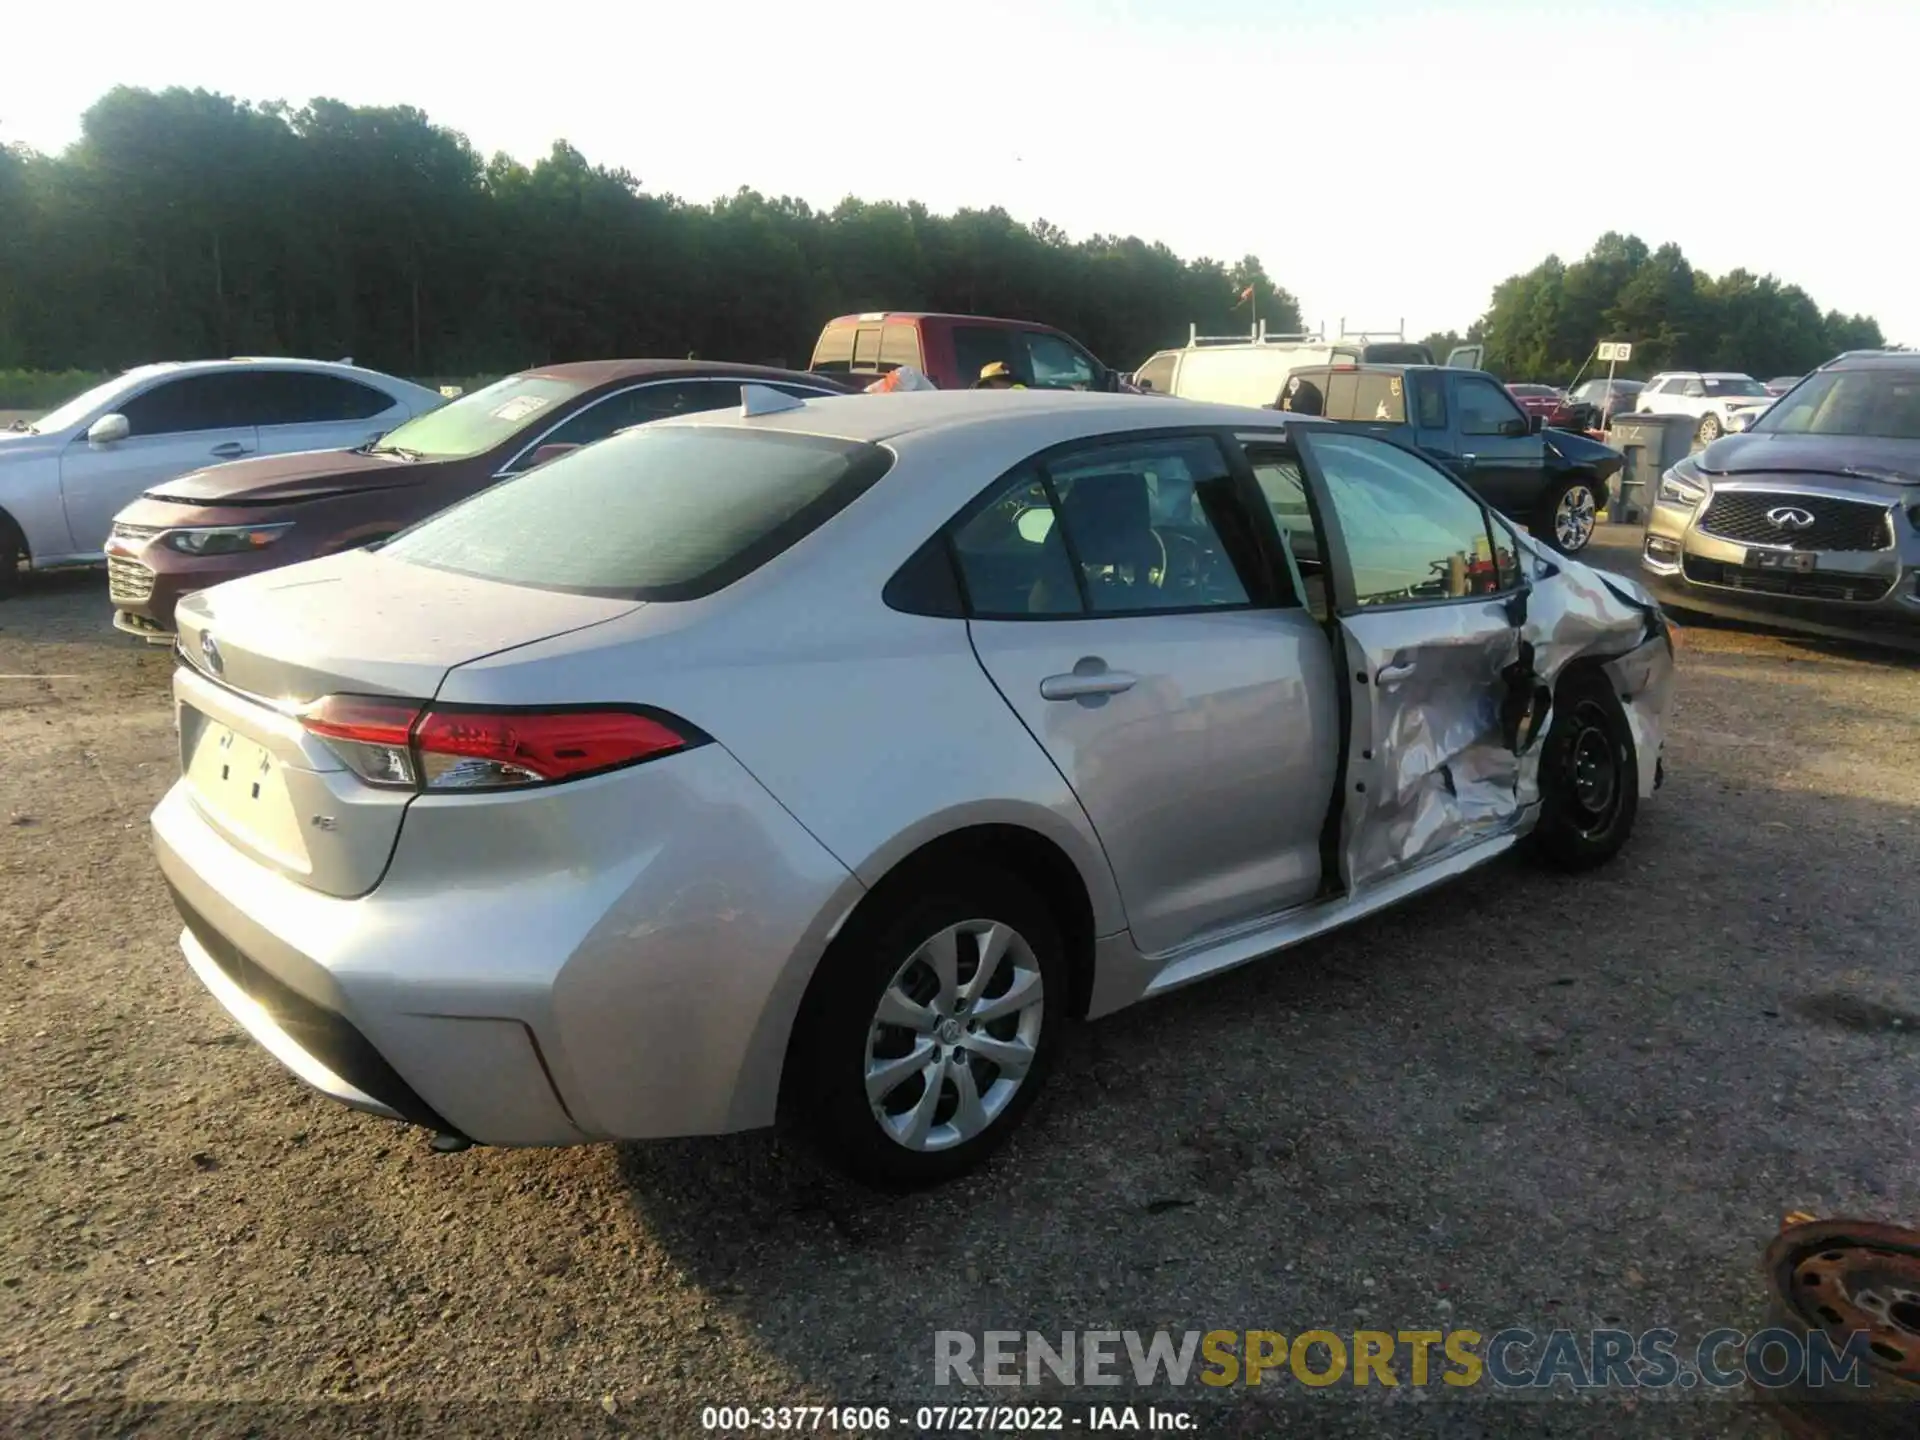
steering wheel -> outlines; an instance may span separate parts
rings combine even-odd
[[[1155,584],[1160,588],[1203,589],[1212,569],[1213,555],[1203,544],[1190,535],[1177,531],[1164,533],[1156,529],[1152,532],[1162,548],[1162,562]]]

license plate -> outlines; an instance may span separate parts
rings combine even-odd
[[[186,772],[198,791],[227,813],[244,814],[264,799],[278,798],[276,762],[264,747],[211,718],[194,712],[183,716],[182,739]]]
[[[1748,550],[1747,555],[1747,565],[1757,569],[1785,571],[1795,573],[1812,573],[1816,568],[1816,555],[1810,552],[1766,550]]]

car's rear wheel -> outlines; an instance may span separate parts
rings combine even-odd
[[[1563,676],[1557,688],[1551,722],[1542,748],[1539,775],[1543,811],[1533,836],[1537,853],[1559,869],[1578,872],[1607,862],[1624,846],[1636,819],[1639,790],[1637,755],[1625,710],[1603,671],[1583,666]]]
[[[1555,550],[1570,555],[1585,549],[1591,540],[1597,523],[1598,499],[1592,479],[1576,475],[1552,486],[1543,498],[1531,529]]]
[[[1705,445],[1712,443],[1721,437],[1723,427],[1717,414],[1708,413],[1701,421],[1696,432],[1696,438],[1700,444]]]
[[[802,1010],[790,1055],[789,1110],[840,1168],[868,1184],[908,1189],[953,1178],[983,1162],[1017,1126],[1041,1089],[1058,1038],[1067,987],[1064,954],[1057,926],[1046,906],[1017,878],[986,868],[951,875],[919,875],[855,920],[830,949]]]

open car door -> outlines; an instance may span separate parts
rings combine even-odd
[[[1343,683],[1350,697],[1337,841],[1343,887],[1352,895],[1416,865],[1514,829],[1523,813],[1520,756],[1533,742],[1549,706],[1523,635],[1528,587],[1513,533],[1483,503],[1439,467],[1382,437],[1304,424],[1290,432],[1303,460],[1325,548],[1324,577],[1344,658]]]
[[[1457,347],[1449,351],[1445,363],[1446,368],[1459,368],[1477,370],[1483,369],[1485,346],[1481,344],[1471,344]]]

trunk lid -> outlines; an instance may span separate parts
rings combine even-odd
[[[450,670],[464,663],[606,622],[639,608],[635,601],[543,591],[472,578],[383,557],[377,552],[355,551],[223,584],[183,599],[176,620],[182,667],[176,672],[175,695],[183,775],[196,809],[237,848],[299,883],[342,898],[366,894],[383,875],[413,791],[369,785],[298,721],[296,711],[327,694],[398,696],[423,702],[433,698]]]

